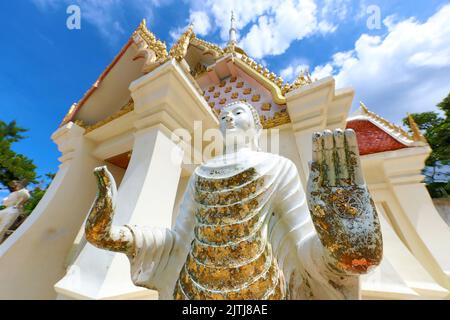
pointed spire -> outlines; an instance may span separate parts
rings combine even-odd
[[[417,124],[411,114],[407,113],[408,118],[409,126],[412,132],[413,136],[413,140],[416,141],[427,142],[425,138],[422,134]]]
[[[237,40],[235,22],[234,13],[235,12],[231,11],[231,21],[229,33],[229,39],[228,46],[236,46],[237,44]]]

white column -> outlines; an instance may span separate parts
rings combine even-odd
[[[429,151],[429,147],[418,147],[400,150],[396,152],[397,156],[383,161],[385,174],[389,183],[389,187],[399,206],[399,210],[392,212],[405,243],[414,255],[435,280],[443,287],[450,289],[450,230],[435,208],[425,185],[420,182],[424,179],[420,173]]]
[[[172,212],[181,170],[181,157],[175,158],[171,156],[173,149],[178,147],[157,126],[136,131],[131,160],[118,191],[117,208],[114,223],[118,225],[130,224],[145,225],[171,228]],[[69,273],[55,285],[60,299],[153,299],[157,298],[157,293],[134,286],[131,280],[128,260],[125,255],[99,249],[87,243],[71,267]]]
[[[217,120],[192,84],[175,61],[172,60],[133,82],[130,87],[135,106],[134,115],[134,140],[132,157],[118,192],[117,207],[114,224],[131,224],[170,228],[172,224],[172,216],[180,177],[183,152],[170,138],[173,131],[178,128],[192,129],[194,120],[203,120],[207,128],[217,124]],[[98,249],[87,243],[66,274],[55,286],[59,299],[157,299],[156,292],[134,286],[131,281],[129,262],[125,255]]]
[[[91,157],[92,145],[83,135],[84,129],[72,123],[68,123],[63,127],[58,129],[52,136],[62,154],[60,158],[61,164],[57,173],[47,192],[38,205],[27,219],[0,247],[0,299],[51,299],[57,297],[52,285],[65,274],[64,262],[67,254],[93,200],[96,192],[95,180],[92,174],[92,169],[102,163]]]
[[[327,77],[311,84],[300,87],[286,95],[287,103],[287,109],[290,116],[301,163],[298,167],[299,172],[302,182],[306,187],[306,183],[309,173],[309,163],[312,157],[312,134],[316,131],[320,131],[327,129],[344,128],[349,109],[350,109],[354,94],[353,89],[348,89],[335,91],[335,83],[333,77]]]

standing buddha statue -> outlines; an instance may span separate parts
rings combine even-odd
[[[85,227],[87,240],[97,247],[126,254],[130,260],[132,281],[137,285],[158,291],[162,299],[359,299],[359,277],[379,264],[382,257],[382,239],[376,209],[363,179],[355,133],[351,130],[327,130],[313,135],[313,157],[306,195],[301,184],[296,166],[291,160],[278,155],[259,151],[258,144],[262,127],[256,109],[244,102],[234,102],[223,108],[219,117],[221,131],[224,137],[224,154],[216,157],[197,167],[190,179],[173,229],[139,226],[117,226],[112,224],[115,207],[116,187],[113,177],[105,167],[95,169],[99,190]]]

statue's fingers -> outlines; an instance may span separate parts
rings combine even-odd
[[[334,143],[333,132],[330,130],[325,130],[323,133],[323,148],[324,178],[324,185],[334,186],[336,183],[335,165],[334,154]]]
[[[319,132],[315,132],[312,136],[312,161],[318,163],[320,166],[322,162],[322,150],[323,152],[322,143],[322,134]]]
[[[335,154],[335,160],[336,182],[337,185],[349,185],[349,175],[346,155],[345,144],[344,131],[340,129],[335,129],[333,133],[334,137],[335,149],[336,150]]]
[[[349,174],[351,182],[355,184],[360,185],[364,184],[364,179],[361,166],[358,145],[357,140],[355,132],[351,129],[346,129],[344,133],[345,138],[345,142],[347,149],[347,161],[349,170]]]
[[[322,171],[323,157],[323,143],[322,134],[319,132],[315,132],[312,136],[312,160],[310,164],[310,172],[311,170],[310,176],[311,182],[315,185],[322,185],[322,175],[323,169]]]

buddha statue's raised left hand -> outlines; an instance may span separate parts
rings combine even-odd
[[[337,271],[349,274],[362,274],[367,272],[370,268],[379,264],[382,257],[382,238],[379,221],[374,203],[369,193],[362,173],[356,136],[354,130],[344,130],[337,129],[333,131],[328,130],[313,134],[313,153],[307,191],[308,204],[315,227],[331,266]]]

